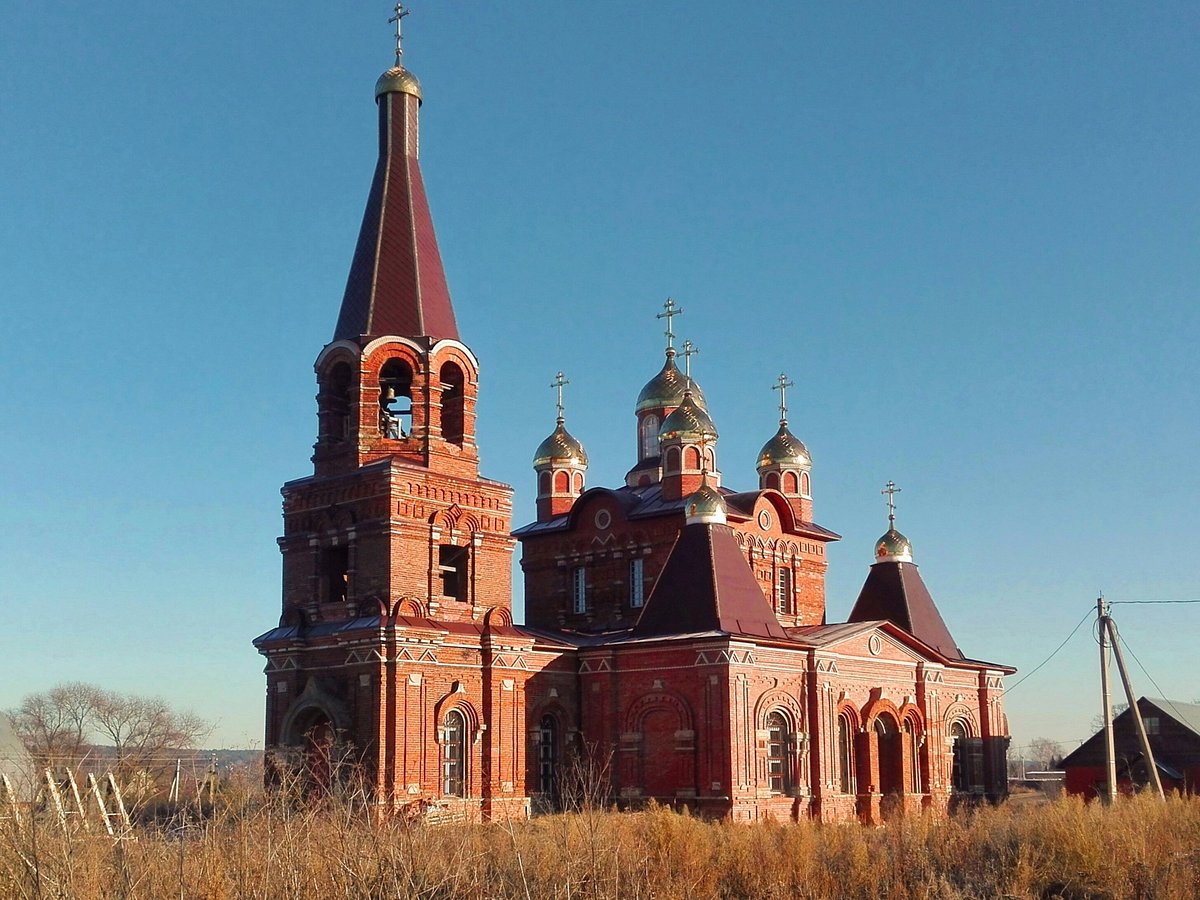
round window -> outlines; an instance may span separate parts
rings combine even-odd
[[[599,509],[594,516],[594,524],[597,529],[604,530],[608,528],[611,523],[611,513],[606,509]]]
[[[772,522],[771,514],[766,510],[761,510],[758,516],[758,524],[763,531],[770,529]]]

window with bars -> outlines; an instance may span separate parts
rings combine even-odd
[[[585,567],[580,566],[573,569],[572,574],[572,585],[573,609],[575,613],[584,613],[587,609],[587,586],[586,571]]]
[[[644,560],[639,558],[629,561],[629,603],[631,608],[641,608],[644,604]]]
[[[557,792],[557,721],[553,716],[547,714],[540,719],[538,738],[538,759],[539,789],[541,793],[550,796],[555,796]]]
[[[852,740],[853,732],[849,718],[844,715],[839,715],[838,721],[839,791],[844,794],[851,794],[856,793],[856,784],[854,766],[853,744]]]
[[[467,598],[467,587],[468,581],[467,574],[468,548],[451,545],[440,545],[439,550],[439,573],[442,595],[464,602]]]
[[[792,603],[792,585],[790,568],[782,567],[778,569],[776,584],[776,599],[778,612],[782,614],[790,614]]]
[[[772,712],[766,720],[768,734],[767,749],[768,783],[772,794],[788,794],[791,789],[791,776],[788,758],[788,747],[791,742],[787,721],[780,712]]]
[[[442,769],[442,792],[444,796],[465,797],[466,777],[466,721],[461,711],[455,709],[448,712],[443,720]]]

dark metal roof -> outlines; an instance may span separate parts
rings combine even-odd
[[[368,199],[333,340],[370,338],[386,335],[458,339],[458,332],[417,155],[417,98],[406,93],[385,93],[378,98],[380,141],[379,157]]]
[[[630,636],[641,638],[714,632],[789,641],[789,637],[778,622],[729,526],[716,524],[691,524],[682,530]]]
[[[613,497],[622,507],[628,520],[633,520],[666,515],[682,515],[688,498],[663,499],[661,483],[646,486],[610,488],[601,487],[591,488],[577,499],[571,511],[545,521],[537,521],[524,525],[511,533],[518,538],[531,535],[570,530],[573,525],[573,511],[581,506],[584,499],[598,493],[604,493]],[[734,492],[725,488],[719,488],[731,513],[742,519],[749,518],[758,499],[765,491]],[[794,522],[796,532],[822,540],[830,541],[840,539],[840,535],[815,523],[798,520]]]
[[[848,620],[851,623],[887,619],[952,661],[964,659],[922,580],[915,564],[900,562],[883,562],[872,565],[867,578]]]

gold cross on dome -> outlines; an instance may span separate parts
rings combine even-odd
[[[781,373],[772,389],[780,391],[780,400],[779,404],[780,414],[780,424],[786,424],[787,418],[786,392],[787,388],[796,386],[794,381],[789,380],[785,373]]]
[[[400,67],[403,53],[402,44],[402,19],[410,14],[411,10],[405,9],[402,3],[397,2],[394,8],[394,14],[388,21],[395,24],[395,47],[396,67]]]
[[[655,318],[666,319],[667,325],[666,331],[664,332],[667,338],[667,347],[668,351],[673,351],[673,346],[674,334],[672,321],[673,317],[684,312],[683,307],[677,307],[673,298],[668,297],[664,304],[664,312],[657,314]]]
[[[690,358],[700,352],[698,348],[689,340],[684,340],[682,347],[682,354],[684,358],[684,362],[685,376],[690,377]]]
[[[888,496],[887,504],[889,511],[889,522],[890,526],[894,527],[896,505],[894,501],[894,494],[901,492],[900,488],[896,487],[893,481],[889,480],[886,486],[880,493]]]
[[[557,390],[557,417],[561,425],[564,420],[564,415],[565,409],[563,397],[563,387],[571,382],[565,378],[563,371],[560,371],[556,374],[555,381],[549,386]]]

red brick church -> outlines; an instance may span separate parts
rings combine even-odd
[[[279,626],[254,640],[267,662],[266,745],[277,763],[306,759],[318,777],[334,778],[337,759],[354,758],[382,807],[401,809],[435,808],[472,819],[518,815],[557,804],[572,760],[590,759],[612,801],[632,805],[652,800],[722,817],[878,821],[891,814],[1005,795],[1007,731],[1001,680],[1014,669],[963,656],[925,588],[906,538],[892,527],[883,535],[848,623],[825,621],[826,546],[839,536],[814,521],[812,464],[807,448],[788,428],[784,378],[780,376],[780,426],[759,453],[756,490],[734,491],[722,485],[718,434],[699,385],[678,365],[668,300],[666,359],[635,400],[635,458],[622,486],[586,487],[587,453],[565,428],[560,395],[558,425],[534,453],[537,520],[512,530],[512,487],[480,475],[475,433],[479,362],[458,331],[418,160],[421,87],[399,64],[378,79],[379,157],[333,338],[316,357],[317,427],[312,474],[283,485],[283,605]],[[512,621],[511,556],[520,541],[526,624]]]

